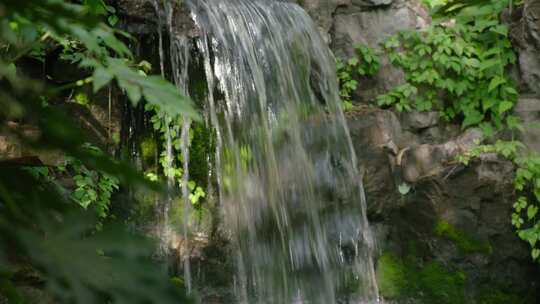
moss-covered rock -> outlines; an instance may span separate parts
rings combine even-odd
[[[385,298],[398,298],[403,295],[406,290],[407,284],[407,271],[406,267],[400,258],[390,253],[385,253],[379,258],[378,264],[377,279],[381,295]]]
[[[459,230],[449,223],[443,220],[438,220],[434,228],[434,234],[439,237],[447,239],[455,243],[459,250],[464,254],[479,253],[487,255],[491,255],[492,251],[491,245],[487,242],[483,242],[475,239],[469,236],[464,232]]]
[[[466,277],[464,272],[460,271],[451,272],[447,270],[440,264],[436,262],[430,262],[417,272],[418,276],[411,275],[412,280],[411,284],[417,283],[416,288],[425,300],[425,303],[446,303],[450,304],[461,303],[465,303],[465,289],[464,291]]]
[[[507,304],[511,303],[515,304],[528,303],[532,303],[522,295],[521,296],[510,292],[505,291],[501,289],[490,287],[484,288],[481,292],[478,297],[478,304]]]
[[[377,277],[381,296],[386,299],[398,300],[411,298],[422,303],[446,303],[450,304],[461,303],[465,303],[465,291],[464,289],[466,277],[464,273],[460,271],[449,271],[441,264],[435,261],[431,261],[426,263],[414,263],[414,257],[410,257],[403,259],[392,253],[386,252],[379,259],[378,264]]]
[[[155,160],[157,152],[157,143],[155,139],[151,137],[145,137],[140,140],[140,148],[142,159],[147,163],[152,163],[153,160]]]

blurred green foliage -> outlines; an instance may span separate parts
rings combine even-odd
[[[59,0],[0,0],[0,132],[9,133],[34,150],[59,151],[72,158],[71,169],[82,174],[76,174],[77,200],[82,206],[94,203],[105,207],[117,182],[127,185],[158,190],[162,187],[151,182],[128,165],[112,160],[108,155],[86,148],[86,139],[78,124],[56,107],[50,106],[48,101],[68,89],[92,82],[95,92],[109,85],[115,85],[127,93],[129,99],[134,105],[143,99],[173,114],[182,114],[194,119],[199,118],[187,98],[179,94],[175,86],[158,76],[148,76],[141,72],[129,49],[123,41],[134,39],[127,34],[110,27],[116,23],[113,9],[100,0],[86,0],[78,3]],[[150,259],[155,249],[152,241],[135,235],[112,221],[105,223],[100,232],[95,230],[98,218],[74,203],[52,183],[45,181],[46,170],[37,168],[29,170],[8,159],[0,161],[0,295],[12,303],[26,303],[26,296],[19,285],[20,264],[39,272],[40,287],[58,303],[189,303],[182,290],[168,279],[164,269]],[[19,61],[29,58],[44,61],[49,53],[61,52],[60,59],[77,65],[86,77],[61,86],[55,86],[41,78],[32,78],[19,68]],[[32,136],[8,127],[8,122],[31,124],[39,130],[39,136]],[[91,188],[100,193],[89,198]],[[99,171],[97,179],[86,178]]]

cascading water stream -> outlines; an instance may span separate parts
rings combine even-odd
[[[183,245],[187,254],[183,259],[184,279],[188,293],[191,293],[191,271],[189,255],[189,229],[190,231],[189,222],[191,203],[189,198],[190,192],[188,187],[189,177],[189,152],[191,120],[187,117],[175,118],[166,115],[163,123],[166,127],[165,135],[166,155],[166,163],[170,169],[173,165],[174,158],[173,151],[173,140],[170,127],[173,119],[181,120],[180,149],[182,160],[182,179],[180,184],[184,206],[183,217]],[[186,37],[181,35],[177,35],[173,27],[174,3],[170,2],[165,2],[162,8],[158,0],[153,0],[152,4],[159,16],[162,12],[165,14],[168,33],[170,38],[170,58],[172,74],[174,82],[181,93],[189,91],[188,85],[189,53],[190,46]],[[164,228],[161,237],[161,249],[167,256],[170,244],[168,215],[172,199],[168,198],[162,205],[160,213],[163,223],[159,224]],[[163,35],[161,31],[163,26],[161,19],[158,18],[159,51],[160,61],[160,68],[162,76],[165,77],[165,68]],[[170,193],[175,185],[174,176],[168,176],[168,186]]]
[[[325,303],[370,303],[379,300],[372,257],[374,246],[366,214],[366,201],[356,158],[340,104],[334,59],[311,19],[301,7],[283,0],[185,0],[199,31],[197,46],[202,55],[208,88],[206,109],[217,138],[216,170],[224,228],[230,232],[236,249],[237,278],[237,295],[240,303]],[[186,68],[176,58],[184,49],[173,46],[187,38],[174,35],[173,20],[168,20],[173,68],[177,85],[190,76],[179,71]],[[189,276],[189,264],[185,273]]]

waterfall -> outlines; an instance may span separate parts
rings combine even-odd
[[[188,293],[191,293],[191,270],[189,252],[190,229],[189,224],[191,206],[190,195],[190,191],[188,187],[189,177],[189,152],[191,120],[186,117],[171,117],[165,115],[163,123],[166,127],[165,138],[165,143],[166,161],[168,168],[172,168],[174,159],[173,146],[173,139],[171,133],[171,124],[181,124],[180,139],[180,150],[182,158],[182,177],[180,185],[184,207],[183,216],[183,244],[186,254],[183,258],[184,279]],[[158,0],[153,0],[152,3],[158,15],[165,15],[168,34],[170,38],[170,61],[173,81],[181,93],[188,92],[188,73],[190,57],[189,52],[190,46],[189,42],[185,36],[177,34],[174,28],[173,16],[175,7],[173,2],[167,0],[162,7]],[[170,236],[170,231],[168,215],[172,198],[168,197],[165,202],[158,202],[158,217],[161,221],[160,244],[160,250],[164,256],[169,256]],[[159,54],[161,75],[165,77],[165,57],[162,27],[163,27],[162,20],[158,17]],[[167,184],[169,193],[172,193],[175,186],[175,179],[174,175],[169,174]],[[174,134],[178,135],[177,129]]]
[[[366,214],[366,200],[355,154],[340,104],[334,59],[312,20],[300,6],[283,0],[185,0],[200,34],[195,44],[202,57],[208,89],[205,110],[217,138],[215,164],[224,229],[229,232],[236,251],[237,274],[235,278],[235,287],[239,303],[311,303],[315,304],[350,303],[371,303],[379,300],[372,259],[374,244]],[[176,37],[169,19],[174,79],[179,85],[187,76],[175,57],[184,50],[174,46],[185,37]],[[189,276],[189,261],[185,273]]]

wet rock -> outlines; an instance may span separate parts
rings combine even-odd
[[[396,1],[394,0],[352,0],[352,5],[362,7],[374,7],[387,6]]]
[[[410,255],[411,242],[425,249],[421,254],[417,253],[417,258],[426,261],[440,261],[448,270],[459,269],[464,272],[467,283],[464,292],[474,298],[475,291],[486,282],[495,286],[504,286],[508,289],[529,292],[538,284],[538,274],[531,259],[528,245],[517,238],[510,222],[511,207],[513,200],[511,179],[513,170],[512,163],[500,160],[484,160],[440,178],[421,181],[414,185],[414,190],[404,198],[408,201],[404,206],[388,215],[390,219],[386,222],[391,228],[389,244],[395,243],[405,255]],[[437,231],[441,225],[446,225],[446,231]],[[507,269],[504,274],[501,269]]]
[[[438,144],[446,142],[450,138],[454,138],[458,137],[461,132],[459,125],[449,124],[438,124],[427,128],[421,129],[416,131],[420,137],[422,142],[432,144]]]
[[[360,165],[363,169],[369,217],[375,233],[379,253],[392,253],[410,263],[416,263],[419,270],[426,265],[438,264],[441,271],[462,273],[465,283],[462,292],[471,304],[482,296],[479,291],[487,286],[504,294],[508,292],[531,293],[540,282],[538,270],[530,258],[529,246],[517,237],[511,224],[511,207],[514,201],[512,179],[514,167],[512,163],[491,155],[487,155],[466,167],[454,162],[455,156],[475,145],[476,141],[482,137],[482,131],[471,129],[456,137],[440,144],[429,144],[422,141],[422,136],[404,131],[399,119],[391,111],[377,110],[366,110],[348,114],[347,120]],[[396,188],[403,182],[409,183],[411,190],[405,196],[399,193]],[[535,303],[528,298],[525,303]]]
[[[428,178],[442,174],[449,169],[449,164],[453,162],[458,155],[467,151],[483,138],[482,132],[478,129],[468,129],[465,133],[455,139],[442,144],[434,145],[428,144],[424,144],[416,146],[409,146],[402,149],[396,156],[396,164],[399,166],[403,180],[410,183],[415,183],[422,179]]]
[[[357,152],[363,175],[364,186],[368,199],[368,207],[372,216],[377,216],[383,214],[385,210],[395,208],[396,202],[399,202],[399,196],[394,183],[394,164],[391,160],[390,155],[399,149],[402,144],[405,144],[403,131],[396,115],[392,111],[376,110],[366,110],[361,113],[348,114],[347,119],[354,147]]]
[[[540,56],[537,55],[540,53],[540,0],[526,0],[522,7],[515,9],[510,15],[507,11],[505,18],[510,25],[510,35],[518,52],[519,62],[519,68],[522,90],[533,93],[540,94]]]
[[[516,115],[522,120],[523,130],[520,134],[519,137],[522,142],[530,148],[540,153],[540,98],[533,96],[521,96],[514,110],[515,115]]]
[[[185,4],[176,2],[172,6],[172,10],[167,12],[161,8],[157,9],[153,0],[117,0],[118,14],[122,17],[120,21],[119,27],[130,33],[140,35],[155,35],[159,26],[161,26],[162,30],[166,30],[165,26],[168,19],[172,20],[174,29],[178,35],[187,35],[191,38],[199,34]],[[157,1],[159,4],[163,1]]]
[[[407,112],[402,114],[403,125],[405,129],[409,129],[414,131],[418,131],[424,129],[434,126],[438,124],[440,119],[440,114],[436,111],[424,112],[413,111]]]
[[[324,36],[329,44],[331,40],[329,33],[333,23],[333,15],[338,6],[347,5],[352,0],[293,0],[298,4],[303,7],[317,24],[319,26],[321,34]]]
[[[148,20],[155,20],[156,16],[156,13],[152,3],[153,0],[117,0],[116,4],[118,8],[118,13],[123,15],[128,16],[139,19]]]

